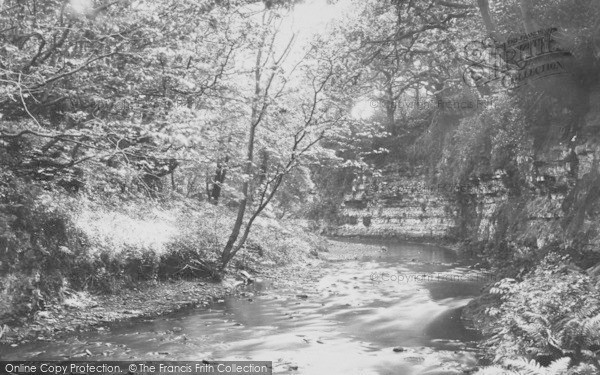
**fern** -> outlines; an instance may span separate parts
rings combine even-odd
[[[475,375],[519,375],[517,372],[511,371],[498,366],[495,366],[491,367],[487,367],[479,370]]]
[[[514,360],[508,361],[505,368],[498,366],[488,367],[480,370],[474,375],[570,375],[569,371],[569,367],[571,359],[568,357],[561,358],[553,362],[547,367],[542,367],[539,363],[534,360],[528,360],[522,357]],[[590,368],[588,367],[582,369],[586,371]]]
[[[528,360],[524,358],[520,358],[509,362],[508,367],[513,368],[517,370],[519,375],[546,375],[545,370],[539,363],[534,360]]]
[[[587,340],[586,344],[589,346],[596,344],[600,344],[600,313],[594,317],[587,319],[583,324],[583,334]]]
[[[570,374],[573,375],[597,375],[598,371],[599,370],[595,367],[589,364],[580,364],[580,365],[572,369]]]
[[[572,359],[568,357],[564,357],[559,359],[558,359],[550,364],[550,365],[546,370],[546,374],[551,375],[560,375],[567,374],[568,370],[571,360]]]

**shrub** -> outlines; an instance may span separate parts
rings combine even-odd
[[[227,207],[219,207],[207,203],[187,201],[183,198],[171,198],[165,202],[155,199],[90,198],[83,193],[73,194],[48,189],[0,170],[0,324],[15,322],[37,310],[44,309],[47,303],[78,290],[94,292],[111,293],[139,282],[181,278],[217,276],[220,252],[225,245],[234,217]],[[299,228],[285,228],[272,219],[259,218],[238,264],[244,267],[266,261],[282,264],[307,254],[318,245],[316,240]]]
[[[76,209],[76,203],[67,197],[52,196],[34,184],[26,185],[23,181],[8,173],[3,173],[2,177],[6,178],[0,188],[0,260],[0,306],[4,306],[0,312],[0,320],[21,315],[42,308],[50,297],[60,292],[64,285],[64,273],[60,271],[72,269],[75,263],[74,255],[82,251],[83,233],[74,227],[69,217],[70,212]]]
[[[491,335],[486,343],[495,353],[495,362],[503,363],[524,356],[547,365],[551,362],[566,357],[570,358],[573,366],[583,364],[596,366],[596,371],[600,371],[598,352],[600,348],[600,295],[595,280],[570,263],[569,256],[551,253],[520,284],[512,279],[504,279],[494,285],[490,292],[497,297],[497,304],[487,308],[486,312],[491,328],[486,333]]]

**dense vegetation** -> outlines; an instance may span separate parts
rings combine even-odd
[[[336,158],[318,144],[326,133],[335,133],[344,114],[331,102],[332,57],[318,51],[318,46],[296,41],[296,33],[283,20],[291,4],[257,3],[172,2],[10,1],[0,3],[0,121],[0,199],[1,315],[5,322],[43,308],[45,302],[75,290],[110,291],[132,282],[177,277],[211,275],[218,278],[240,250],[244,260],[258,255],[263,262],[286,260],[294,250],[308,254],[317,245],[302,233],[257,216],[294,218],[308,208],[297,203],[308,198],[311,191],[309,164]]]
[[[313,229],[335,224],[337,212],[356,172],[380,173],[383,168],[400,165],[425,170],[429,183],[471,187],[492,175],[501,176],[505,199],[495,214],[495,233],[481,240],[471,194],[462,190],[446,192],[462,206],[459,234],[466,247],[507,279],[492,287],[474,316],[489,338],[486,342],[497,366],[480,373],[589,374],[600,372],[600,311],[597,272],[584,271],[598,262],[600,178],[596,156],[585,166],[578,150],[599,143],[593,102],[600,83],[600,5],[592,0],[439,1],[435,0],[333,1],[340,16],[314,35],[299,29],[290,21],[303,2],[238,0],[194,1],[0,0],[0,324],[43,308],[45,302],[80,289],[108,292],[137,281],[208,275],[221,278],[229,266],[252,267],[252,262],[283,262],[297,251],[308,253],[317,245],[314,237],[288,224],[300,219],[312,219]],[[502,79],[481,85],[471,69],[473,59],[486,53],[485,42],[473,51],[468,47],[491,36],[496,44],[552,26],[558,28],[556,44],[569,56],[569,74],[515,87]],[[554,210],[562,215],[560,223],[537,227],[525,224],[534,210]],[[550,155],[559,160],[565,178],[555,179],[549,166],[539,163]],[[466,107],[439,103],[477,103]],[[495,58],[513,64],[507,54]]]

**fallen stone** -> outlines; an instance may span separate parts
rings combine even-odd
[[[241,272],[240,270],[240,274],[246,279],[247,283],[252,283],[254,280],[252,276],[247,272],[242,270]]]

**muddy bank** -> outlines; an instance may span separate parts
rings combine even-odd
[[[110,331],[111,327],[123,322],[149,319],[182,310],[206,306],[219,301],[228,296],[234,296],[243,293],[241,287],[257,280],[267,280],[276,287],[290,286],[319,278],[318,267],[312,268],[323,261],[315,258],[306,258],[299,262],[284,266],[272,264],[253,267],[253,272],[231,270],[223,280],[218,282],[209,278],[190,280],[175,280],[160,282],[143,282],[130,289],[121,289],[115,294],[107,295],[84,292],[73,293],[60,302],[49,303],[44,310],[36,312],[29,321],[19,326],[5,325],[0,336],[0,346],[16,347],[30,342],[51,341],[75,333],[93,331]]]
[[[148,318],[190,307],[207,305],[215,299],[232,293],[234,289],[223,283],[216,283],[209,280],[199,280],[195,281],[173,281],[157,283],[142,283],[130,290],[121,290],[115,295],[100,295],[83,292],[74,293],[61,302],[51,304],[44,310],[36,312],[29,322],[22,326],[6,326],[1,342],[5,345],[15,346],[33,341],[50,341],[65,334],[95,330],[105,330],[112,323],[128,320]]]

